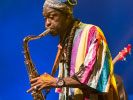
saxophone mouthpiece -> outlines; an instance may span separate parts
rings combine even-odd
[[[45,36],[50,32],[50,29],[48,29],[39,35],[40,37]]]

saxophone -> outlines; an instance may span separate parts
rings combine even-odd
[[[50,31],[49,29],[45,31],[44,32],[37,36],[28,36],[23,39],[23,43],[24,53],[23,51],[25,60],[24,62],[26,66],[26,68],[29,78],[29,80],[33,78],[40,76],[39,75],[36,69],[35,65],[32,61],[29,50],[28,43],[31,39],[32,40],[43,38],[42,37],[47,35]],[[32,95],[33,99],[36,100],[45,100],[45,98],[43,94],[43,91],[39,91],[33,90],[32,93],[36,92],[35,93],[35,95]],[[46,95],[48,93],[45,93],[45,97]]]

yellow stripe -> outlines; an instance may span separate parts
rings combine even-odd
[[[77,53],[76,61],[75,66],[75,72],[78,72],[79,70],[80,65],[81,67],[81,63],[82,65],[85,59],[86,50],[87,46],[88,35],[89,29],[94,25],[89,25],[91,24],[87,25],[82,33],[82,34],[79,45]]]
[[[114,100],[119,100],[120,99],[119,96],[116,83],[114,75],[114,73],[111,78],[111,85],[113,86],[114,92],[115,93],[113,93],[116,99]]]

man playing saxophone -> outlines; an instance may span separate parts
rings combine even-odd
[[[59,68],[59,74],[57,78],[54,78],[53,75],[50,75],[46,73],[30,80],[31,85],[31,89],[27,90],[28,93],[32,91],[36,88],[39,91],[44,89],[57,88],[56,92],[60,93],[59,98],[59,100],[119,100],[119,97],[113,72],[113,67],[111,55],[105,38],[103,33],[99,27],[91,24],[87,24],[83,23],[78,19],[73,18],[73,8],[77,4],[77,0],[45,0],[43,7],[43,14],[45,21],[45,27],[50,30],[50,34],[53,36],[59,36],[59,50],[61,50],[59,54],[62,55],[56,59],[60,61]]]

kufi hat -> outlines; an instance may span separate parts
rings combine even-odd
[[[47,7],[56,9],[61,11],[65,13],[72,14],[73,12],[73,8],[77,3],[77,1],[75,0],[45,0],[43,7]]]

